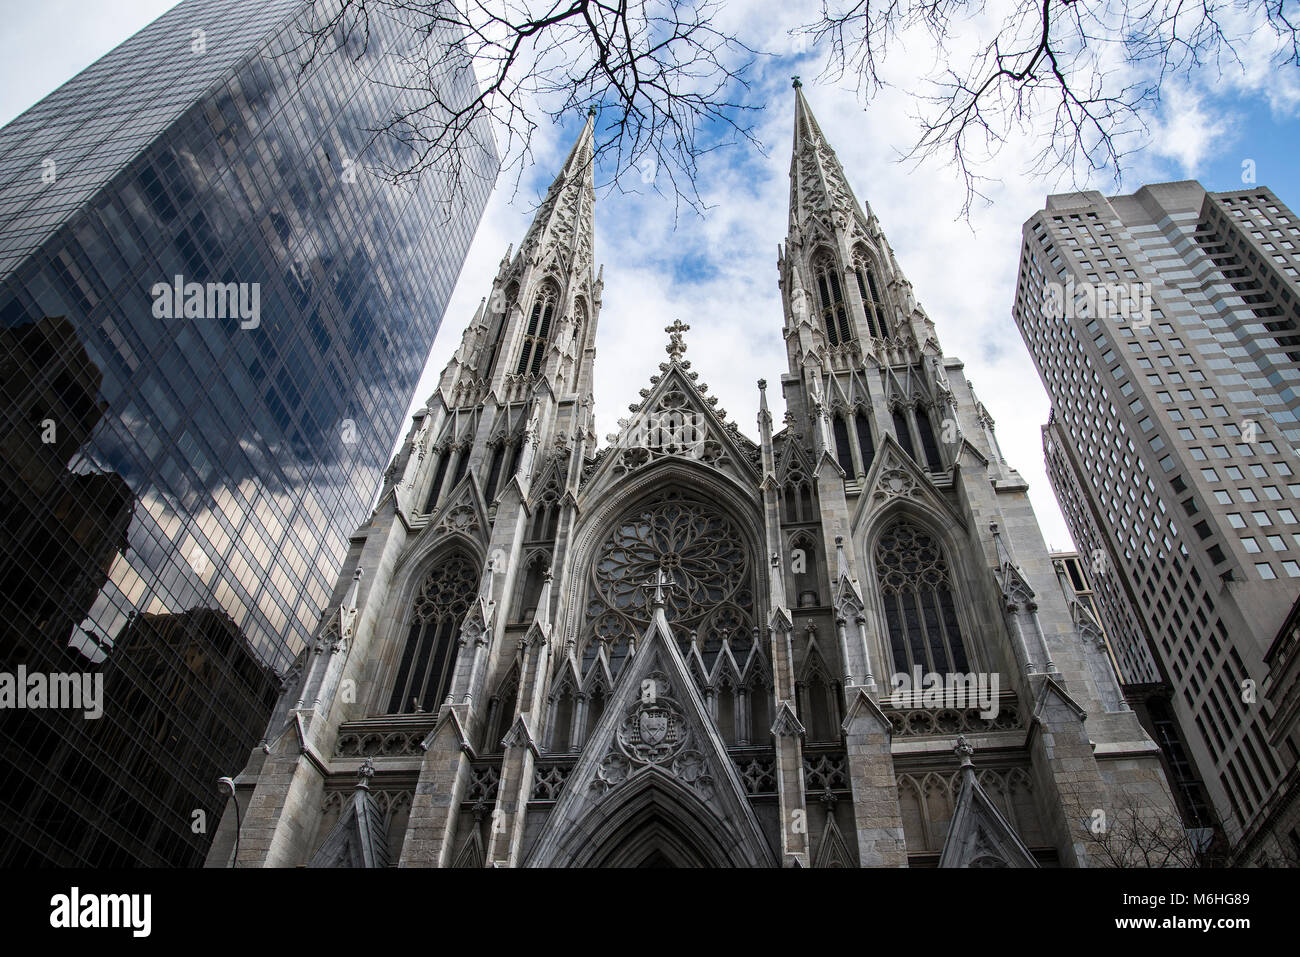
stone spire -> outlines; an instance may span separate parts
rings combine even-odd
[[[536,212],[522,243],[506,252],[494,279],[492,290],[465,331],[461,346],[443,371],[440,388],[450,407],[475,407],[490,389],[501,399],[516,401],[528,391],[527,383],[515,386],[510,378],[545,377],[557,393],[591,394],[594,332],[603,286],[594,264],[594,191],[595,113],[589,112],[578,136]],[[544,306],[535,318],[532,312],[539,301]]]
[[[538,256],[545,254],[554,244],[566,255],[567,263],[576,269],[585,266],[590,270],[594,219],[594,113],[589,112],[581,132],[538,210],[521,246],[520,253]]]
[[[795,78],[795,120],[791,169],[790,222],[791,232],[806,227],[808,217],[813,214],[830,214],[838,211],[848,218],[859,217],[864,227],[870,218],[869,207],[864,214],[848,183],[837,156],[822,131],[805,97],[801,83]]]

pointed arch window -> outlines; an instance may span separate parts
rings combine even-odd
[[[815,487],[809,478],[804,473],[797,463],[792,463],[787,472],[783,490],[784,521],[794,523],[798,523],[815,521],[818,515]]]
[[[543,491],[536,502],[528,535],[529,541],[553,541],[556,536],[560,511],[559,502],[559,486],[552,482]]]
[[[813,265],[814,276],[820,299],[822,322],[827,334],[829,343],[833,346],[848,342],[854,338],[844,297],[841,280],[833,256],[827,251],[823,250],[815,259]]]
[[[896,438],[903,449],[915,462],[917,459],[907,416],[902,406],[895,406],[892,410],[891,415]]]
[[[874,458],[875,447],[869,418],[863,408],[858,408],[855,412],[854,419],[856,432],[862,464],[864,474],[869,472]]]
[[[503,680],[497,692],[490,701],[488,718],[485,724],[486,730],[486,739],[480,744],[484,753],[496,753],[502,750],[502,741],[509,732],[514,721],[519,685],[519,672],[516,664]]]
[[[536,296],[527,326],[516,372],[519,375],[536,375],[540,371],[545,355],[558,301],[558,290],[552,282],[548,281],[542,287]]]
[[[800,608],[819,606],[820,602],[816,547],[812,538],[805,534],[800,534],[792,541],[791,560],[790,567],[793,580],[793,592],[796,597],[796,606]]]
[[[836,449],[836,457],[841,467],[845,472],[847,476],[854,476],[855,470],[847,423],[843,413],[835,413],[833,420],[833,432]]]
[[[878,286],[874,271],[867,263],[862,261],[863,255],[859,254],[861,258],[855,265],[855,274],[860,295],[863,301],[869,330],[873,337],[889,337],[891,333],[887,321],[885,308],[879,294]]]
[[[425,508],[425,512],[432,513],[438,504],[442,485],[445,478],[452,452],[450,448],[446,447],[439,451],[439,461],[433,478]]]
[[[513,621],[524,623],[531,622],[536,612],[549,562],[546,555],[540,552],[528,562]]]
[[[518,471],[523,448],[524,439],[522,435],[517,435],[510,441],[511,449],[511,454],[510,463],[506,473],[506,481],[515,476]]]
[[[838,683],[828,680],[825,668],[819,655],[814,652],[804,670],[802,678],[796,682],[796,692],[799,714],[804,718],[808,742],[826,742],[836,740],[839,736],[840,717],[838,703]]]
[[[491,457],[487,479],[484,488],[484,499],[490,503],[494,500],[497,486],[499,480],[505,452],[505,441],[499,441],[494,444]]]
[[[955,607],[948,564],[939,544],[928,532],[904,518],[894,523],[882,533],[875,550],[875,572],[888,630],[894,672],[909,672],[918,664],[923,671],[944,674],[969,672],[968,660]]]
[[[437,565],[428,573],[416,594],[407,637],[389,703],[388,713],[436,712],[449,691],[458,633],[475,595],[478,582],[477,566],[466,555],[454,554]]]
[[[919,405],[913,409],[918,433],[929,470],[933,472],[943,472],[943,466],[928,410]]]

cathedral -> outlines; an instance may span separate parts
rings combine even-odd
[[[604,281],[594,262],[593,115],[587,121],[517,251],[511,250],[389,469],[374,514],[355,534],[328,612],[288,676],[265,737],[236,779],[207,862],[210,867],[1082,867],[1103,865],[1106,828],[1132,812],[1177,820],[1156,747],[1125,703],[1099,627],[1050,560],[1021,477],[1001,456],[992,420],[916,299],[870,207],[858,202],[796,79],[788,234],[776,261],[789,369],[780,377],[781,420],[765,379],[757,382],[756,438],[731,422],[706,385],[710,357],[687,358],[687,323],[666,326],[666,359],[603,446],[594,435],[593,368]]]

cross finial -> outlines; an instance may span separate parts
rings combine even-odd
[[[959,736],[954,750],[958,755],[960,762],[960,766],[963,771],[968,769],[973,770],[973,763],[972,758],[974,753],[974,749],[964,736]]]
[[[672,579],[662,568],[658,568],[650,581],[640,587],[647,589],[653,589],[652,604],[653,608],[662,608],[666,602],[664,591],[665,586],[671,586],[675,585]]]
[[[792,84],[793,88],[800,88],[802,85],[799,74],[792,76]]]
[[[369,786],[369,781],[375,774],[376,770],[372,758],[367,756],[358,770],[358,780],[355,786],[358,789],[368,790]]]
[[[675,319],[673,324],[665,327],[664,331],[670,334],[670,344],[665,348],[672,362],[678,362],[687,349],[683,339],[683,334],[691,328],[688,324],[682,323],[680,319]]]

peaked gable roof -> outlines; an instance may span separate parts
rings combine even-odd
[[[607,827],[619,816],[613,811],[633,801],[652,801],[659,817],[680,817],[685,830],[709,832],[718,843],[719,865],[761,866],[774,864],[774,856],[753,811],[738,772],[691,677],[667,622],[661,597],[656,600],[653,617],[630,661],[623,667],[605,709],[529,857],[529,866],[556,866],[583,862],[586,856],[599,852],[593,834],[616,840]]]
[[[973,751],[963,738],[959,738],[958,751],[962,756],[962,782],[946,840],[940,856],[939,867],[1002,867],[1035,868],[1039,865],[1015,829],[1002,814],[977,779],[970,756]]]

